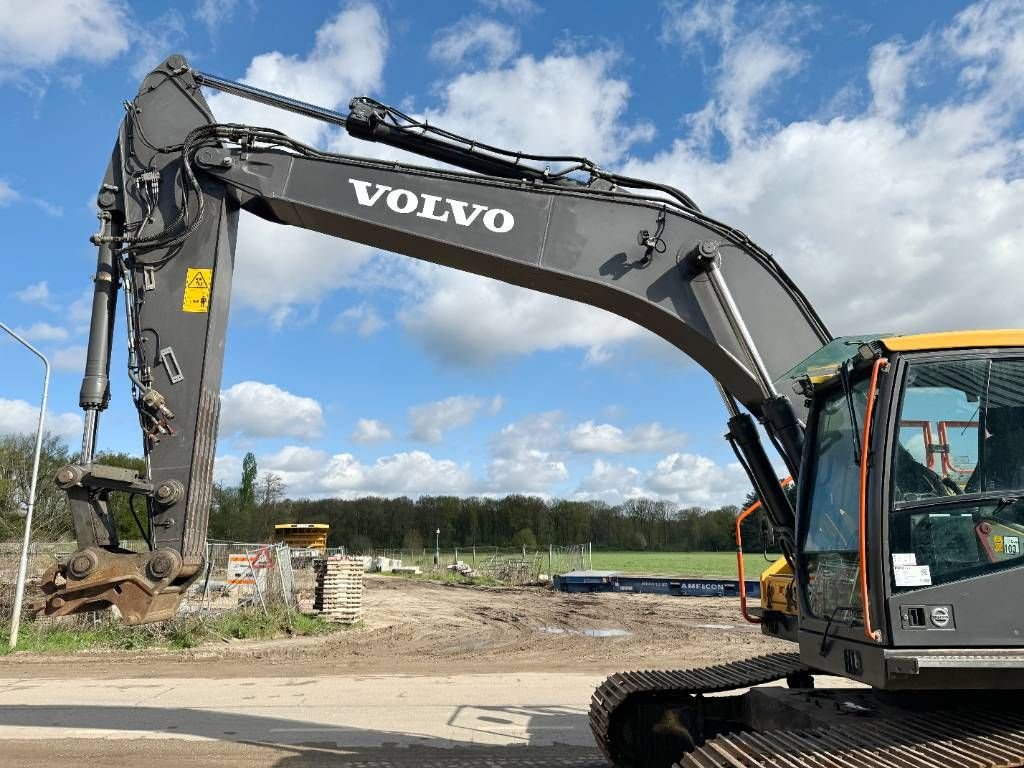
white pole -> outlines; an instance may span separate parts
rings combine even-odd
[[[27,571],[31,531],[42,443],[50,373],[50,364],[47,358],[24,339],[3,323],[0,323],[0,328],[36,355],[44,363],[44,381],[37,430],[33,463],[25,521],[23,543],[16,585],[16,590],[9,639],[9,646],[13,650],[17,644]]]

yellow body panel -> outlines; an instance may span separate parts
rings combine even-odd
[[[760,576],[761,588],[761,606],[763,611],[773,611],[789,615],[796,616],[798,611],[794,591],[794,582],[792,569],[784,558],[780,557],[764,570]]]
[[[282,541],[292,548],[306,548],[326,551],[328,540],[329,525],[317,523],[287,523],[275,525],[275,540]]]
[[[999,330],[979,330],[933,333],[892,337],[881,340],[881,344],[890,352],[902,352],[970,348],[1011,347],[1024,347],[1024,329],[1003,329]]]

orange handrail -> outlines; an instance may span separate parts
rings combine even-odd
[[[860,583],[864,621],[864,633],[870,639],[876,642],[881,642],[881,633],[873,629],[871,621],[867,577],[867,539],[866,535],[868,463],[873,413],[879,372],[882,366],[888,364],[888,359],[880,357],[873,363],[865,411],[863,434],[861,445],[859,504],[859,561]]]
[[[760,498],[740,513],[735,522],[735,535],[737,546],[737,556],[739,583],[739,591],[741,607],[741,612],[745,620],[753,624],[761,624],[762,620],[749,614],[747,607],[747,599],[745,587],[745,570],[743,556],[741,525],[749,516],[760,508],[762,504]],[[783,486],[792,481],[792,476],[788,476],[779,482]]]

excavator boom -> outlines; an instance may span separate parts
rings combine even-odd
[[[669,187],[607,173],[583,157],[547,158],[570,163],[566,171],[539,170],[516,154],[410,123],[411,118],[369,99],[357,99],[349,116],[193,71],[181,57],[174,56],[147,77],[128,108],[98,199],[102,229],[94,238],[99,254],[90,340],[81,400],[87,416],[81,461],[61,470],[56,481],[69,492],[79,550],[50,581],[44,613],[61,614],[113,603],[130,622],[159,620],[173,614],[179,594],[203,567],[217,431],[221,377],[239,209],[283,225],[300,227],[597,306],[633,321],[674,344],[712,374],[738,418],[738,403],[766,422],[790,463],[798,462],[801,398],[792,404],[775,389],[779,376],[831,338],[815,312],[772,257],[737,231],[702,214],[686,195]],[[462,172],[334,154],[302,144],[273,129],[217,123],[200,91],[201,83],[344,126],[353,134],[473,170]],[[148,472],[144,477],[93,463],[98,416],[109,400],[110,345],[118,287],[123,288],[129,345],[129,374],[144,436]],[[113,492],[127,492],[147,501],[149,553],[123,552],[106,501]],[[740,442],[763,479],[773,472],[750,420]],[[785,526],[793,514],[780,501],[775,512]]]

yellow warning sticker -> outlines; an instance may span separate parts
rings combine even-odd
[[[187,312],[200,312],[205,313],[209,311],[210,293],[213,269],[188,268],[187,272],[183,298],[182,311]]]

